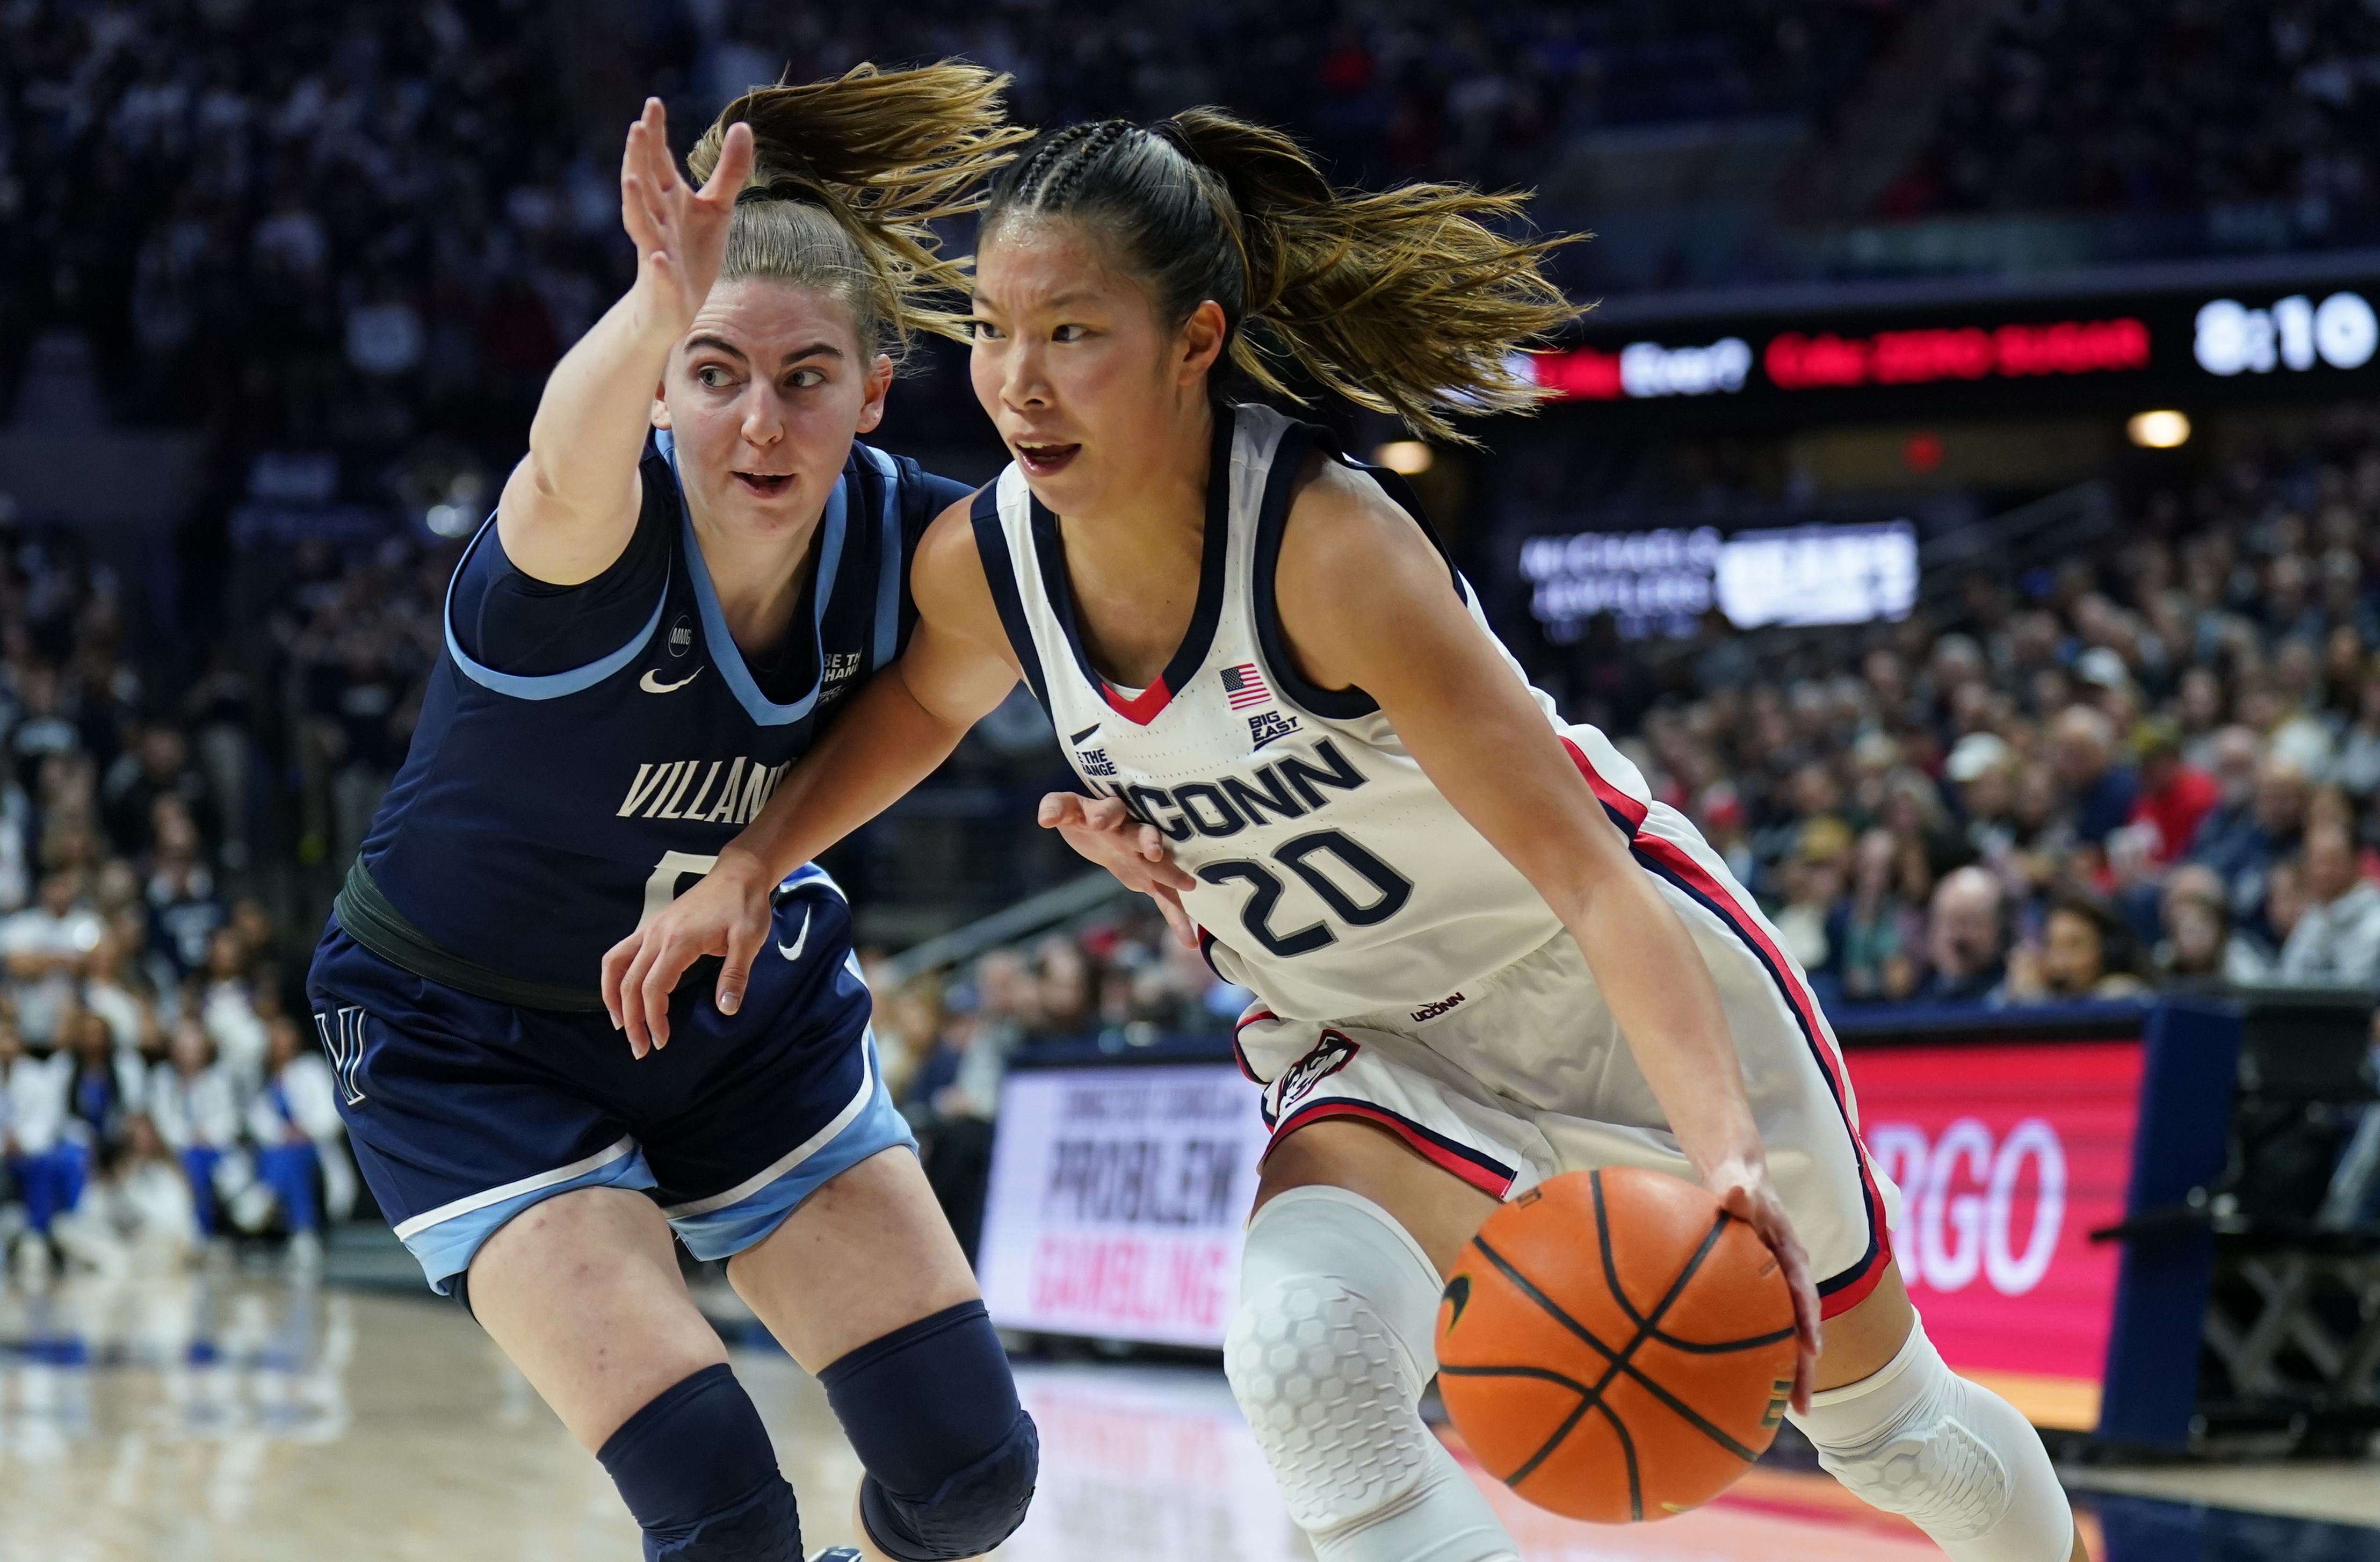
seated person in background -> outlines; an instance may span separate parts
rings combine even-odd
[[[2250,935],[2232,928],[2222,880],[2209,869],[2198,865],[2182,865],[2167,877],[2161,909],[2161,939],[2156,947],[2155,965],[2163,977],[2173,982],[2238,984],[2265,980],[2270,975],[2274,955]]]
[[[260,1181],[272,1190],[290,1235],[292,1264],[306,1268],[320,1260],[321,1201],[317,1198],[316,1177],[322,1175],[328,1190],[351,1207],[354,1196],[353,1176],[346,1169],[342,1125],[335,1100],[336,1083],[328,1061],[304,1046],[296,1023],[278,1016],[269,1026],[264,1081],[249,1101],[246,1124]],[[328,1170],[336,1162],[340,1174]]]
[[[49,1065],[59,1078],[64,1109],[57,1147],[69,1168],[70,1190],[62,1207],[69,1207],[79,1196],[89,1176],[107,1153],[122,1140],[126,1117],[140,1108],[143,1086],[137,1052],[119,1052],[105,1020],[77,1004],[65,1012],[59,1025],[59,1046]]]
[[[30,1057],[12,1021],[0,1017],[0,1149],[25,1205],[28,1229],[18,1242],[17,1261],[33,1273],[45,1273],[52,1258],[50,1235],[55,1217],[73,1206],[80,1181],[76,1150],[65,1144],[67,1055]]]
[[[106,1276],[166,1272],[188,1265],[200,1238],[191,1184],[145,1114],[134,1113],[126,1117],[124,1143],[107,1153],[101,1171],[72,1212],[60,1216],[55,1224],[56,1242],[67,1257],[81,1265]]]
[[[2380,888],[2361,876],[2358,853],[2348,829],[2333,820],[2314,824],[2307,832],[2303,864],[2304,907],[2283,946],[2274,974],[2279,981],[2304,986],[2380,987]]]
[[[1900,894],[1900,881],[1905,878],[1899,844],[1888,831],[1872,829],[1859,840],[1853,862],[1852,889],[1829,922],[1829,940],[1838,957],[1843,999],[1852,1002],[1898,1002],[1909,999],[1918,986],[1919,967],[1915,953],[1924,943],[1923,913]]]
[[[1968,866],[1945,876],[1934,891],[1929,915],[1928,946],[1931,968],[1913,1000],[1927,1003],[1978,1003],[1998,987],[2006,974],[2007,930],[2004,895],[1998,879],[1983,868]]]
[[[89,958],[102,938],[103,925],[97,914],[79,903],[81,876],[70,871],[55,871],[42,878],[37,903],[0,922],[0,957],[17,991],[17,1020],[24,1039],[34,1046],[56,1046],[59,1023],[76,1001],[76,991]]]
[[[2146,986],[2131,969],[2131,937],[2122,924],[2102,904],[2077,895],[2063,898],[2048,911],[2040,945],[2023,944],[2010,958],[2001,998],[2011,1004],[2124,998],[2143,992]]]
[[[179,1160],[187,1174],[195,1203],[195,1217],[200,1233],[210,1237],[219,1233],[216,1185],[224,1156],[237,1148],[240,1125],[237,1095],[229,1075],[214,1059],[212,1043],[198,1021],[185,1017],[173,1030],[169,1059],[154,1068],[149,1076],[146,1105],[161,1140]]]

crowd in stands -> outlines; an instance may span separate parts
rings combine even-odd
[[[326,1063],[303,1011],[290,1011],[275,922],[257,897],[237,892],[252,781],[249,742],[201,679],[190,693],[149,689],[125,642],[119,583],[83,565],[72,549],[18,540],[0,561],[0,1241],[20,1266],[44,1271],[62,1258],[96,1270],[180,1261],[244,1235],[287,1234],[301,1267],[317,1257],[323,1210],[344,1215],[357,1196]]]
[[[1666,693],[1641,672],[1616,679],[1611,640],[1540,659],[1573,716],[1611,725],[1665,799],[1687,812],[1756,894],[1830,1003],[2033,1002],[2115,995],[2180,983],[2266,981],[2380,989],[2380,429],[2364,411],[2312,449],[2239,458],[2191,489],[2153,488],[2126,502],[2112,541],[2026,572],[1972,576],[1955,608],[1900,623],[1763,643],[1715,629],[1686,656]]]
[[[1885,200],[1889,215],[1937,212],[2188,212],[2250,206],[2290,208],[2293,224],[2308,233],[2369,236],[2375,180],[2374,133],[2380,128],[2380,13],[2356,0],[2202,0],[2180,6],[2149,0],[2025,0],[2002,7],[1998,28],[1973,71],[1941,104],[1929,151]]]

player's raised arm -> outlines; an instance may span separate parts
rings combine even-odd
[[[752,131],[742,123],[729,128],[710,179],[697,188],[680,173],[667,145],[665,113],[659,100],[651,98],[627,133],[621,173],[622,221],[638,253],[635,284],[562,358],[549,378],[531,427],[528,452],[507,479],[498,507],[499,535],[507,557],[522,573],[552,585],[576,585],[594,577],[619,557],[633,533],[640,508],[638,463],[649,434],[653,399],[670,354],[705,299],[718,272],[735,205],[753,162]]]
[[[724,958],[715,997],[722,1012],[735,1013],[768,924],[770,892],[785,876],[902,797],[947,758],[968,730],[1004,698],[1023,676],[1001,628],[963,501],[935,519],[919,543],[910,575],[919,620],[902,659],[871,680],[827,733],[784,778],[760,814],[723,850],[704,879],[609,951],[601,967],[605,1006],[638,1054],[668,1043],[668,997],[688,964],[709,954]]]
[[[1446,564],[1418,528],[1369,478],[1327,462],[1295,504],[1278,574],[1282,627],[1307,675],[1325,687],[1358,686],[1373,696],[1438,791],[1536,889],[1578,943],[1630,1047],[1695,1172],[1733,1213],[1752,1222],[1777,1253],[1791,1284],[1803,1342],[1793,1402],[1805,1404],[1817,1352],[1819,1306],[1806,1258],[1770,1181],[1766,1157],[1718,990],[1686,928],[1631,856],[1628,846],[1511,664],[1457,596]]]

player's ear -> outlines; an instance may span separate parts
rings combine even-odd
[[[670,430],[673,426],[665,395],[665,383],[657,383],[652,397],[650,414],[650,420],[652,427],[661,430]]]
[[[869,369],[864,386],[865,397],[856,426],[856,432],[865,433],[871,431],[880,424],[894,370],[893,362],[888,355],[879,353]]]
[[[1180,329],[1176,338],[1178,382],[1186,386],[1196,382],[1214,367],[1223,349],[1228,334],[1228,323],[1221,305],[1210,299],[1202,301]]]

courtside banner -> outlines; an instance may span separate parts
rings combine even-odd
[[[1901,1190],[1893,1249],[1929,1337],[1951,1366],[2002,1391],[2038,1424],[2088,1430],[2096,1426],[2118,1301],[2120,1246],[2089,1240],[2091,1230],[2118,1225],[2126,1215],[2147,1047],[2139,1040],[1859,1047],[1849,1053],[1864,1139],[1875,1163]]]
[[[1162,1344],[1220,1348],[1236,1294],[1242,1233],[1267,1136],[1255,1092],[1232,1066],[1196,1064],[1018,1070],[1005,1081],[978,1257],[979,1278],[992,1320],[1004,1328]]]

